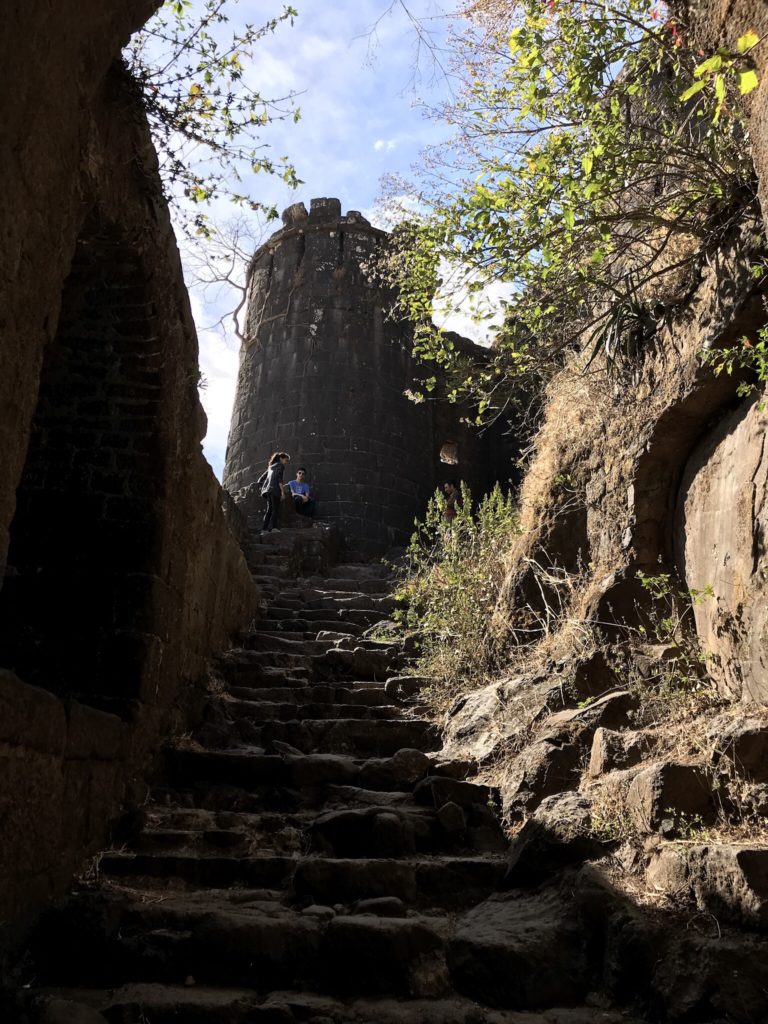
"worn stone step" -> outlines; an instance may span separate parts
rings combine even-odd
[[[448,815],[441,809],[421,813],[409,806],[382,807],[374,805],[370,807],[329,809],[308,823],[307,831],[311,849],[336,857],[397,856],[419,852],[473,851],[479,853],[497,853],[507,850],[508,844],[499,823],[493,819],[487,809],[478,808],[463,812],[452,806]]]
[[[319,904],[349,904],[359,900],[394,897],[408,907],[437,908],[448,910],[457,910],[483,900],[501,884],[506,870],[506,859],[501,856],[495,858],[441,857],[434,856],[417,859],[334,859],[326,857],[304,858],[298,862],[293,879],[293,894]]]
[[[400,670],[402,662],[402,655],[399,649],[386,644],[380,645],[362,641],[358,645],[355,640],[355,646],[348,645],[329,648],[324,654],[316,656],[312,662],[312,671],[316,679],[341,679],[345,678],[372,679],[385,681]]]
[[[286,638],[279,643],[269,644],[261,640],[263,645],[273,649],[256,649],[249,647],[244,647],[232,652],[220,660],[220,666],[223,673],[227,675],[246,673],[250,670],[265,667],[282,667],[286,669],[307,668],[312,664],[312,660],[317,655],[306,650],[307,641],[296,642]],[[246,641],[251,642],[252,637],[248,637]]]
[[[274,632],[254,631],[244,641],[243,657],[251,653],[284,653],[288,655],[316,655],[324,653],[328,649],[329,644],[310,639],[301,639],[289,636],[284,636]]]
[[[361,636],[368,627],[362,624],[354,622],[348,619],[336,617],[315,619],[299,617],[299,618],[277,620],[265,618],[256,624],[256,629],[261,630],[280,633],[289,633],[293,630],[301,630],[315,637],[320,632],[340,632],[350,636]]]
[[[247,701],[259,701],[283,703],[293,703],[297,705],[328,703],[332,705],[380,706],[391,705],[392,697],[387,693],[384,683],[364,680],[344,682],[313,684],[307,684],[302,676],[302,683],[288,682],[284,685],[271,685],[266,680],[263,686],[251,688],[242,686],[230,687],[230,693],[237,698]]]
[[[238,886],[256,889],[284,890],[290,883],[298,861],[293,856],[267,855],[253,857],[218,855],[209,853],[160,851],[144,853],[117,852],[104,854],[100,862],[100,872],[107,877],[117,879],[131,878],[133,888],[142,887],[136,880],[149,879],[166,883],[170,888],[177,889],[175,882],[180,880],[198,889]]]
[[[392,579],[392,570],[382,563],[360,563],[346,562],[337,564],[326,571],[325,578],[329,579],[344,578],[369,578]]]
[[[226,700],[225,712],[232,717],[246,717],[256,722],[325,719],[341,719],[376,720],[397,719],[402,713],[398,706],[391,704],[369,706],[364,704],[341,704],[333,702],[318,702],[299,705],[295,701],[287,702],[268,702],[261,700]]]
[[[358,900],[391,897],[401,900],[405,908],[436,908],[454,910],[479,902],[501,885],[506,869],[505,857],[425,856],[418,859],[372,857],[347,859],[269,855],[252,857],[163,851],[152,853],[107,853],[101,858],[100,871],[103,877],[128,882],[132,891],[149,887],[153,890],[179,892],[178,882],[197,890],[215,889],[230,890],[233,896],[236,887],[248,890],[270,891],[273,898],[283,892],[282,901],[289,899],[324,905],[351,904]]]
[[[284,670],[278,666],[267,666],[260,669],[254,669],[248,673],[244,672],[235,680],[229,679],[228,692],[235,696],[246,700],[253,699],[261,699],[257,694],[275,689],[283,691],[289,690],[299,693],[310,688],[309,670],[305,669]]]
[[[430,751],[438,749],[440,745],[439,735],[432,723],[422,720],[396,717],[374,721],[354,718],[288,720],[275,720],[264,722],[254,729],[252,741],[268,750],[273,741],[285,742],[305,753],[322,752],[336,754],[350,754],[357,757],[382,757],[389,756],[406,747]],[[258,704],[251,721],[259,722]]]
[[[393,813],[405,822],[410,834],[415,837],[415,848],[432,851],[444,849],[444,832],[434,812],[408,803],[382,803],[382,794],[372,793],[373,801],[361,808],[368,821],[347,824],[334,819],[334,814],[353,814],[355,809],[347,806],[342,810],[318,808],[290,814],[273,812],[251,813],[200,808],[153,806],[149,812],[144,830],[133,840],[131,852],[142,853],[177,852],[236,855],[286,854],[306,851],[312,843],[313,836],[336,856],[370,856],[382,851],[375,845],[383,830],[374,819]]]
[[[175,787],[168,785],[153,787],[152,798],[159,805],[193,810],[198,809],[218,812],[259,815],[269,813],[291,817],[297,814],[358,807],[385,806],[396,807],[413,806],[412,792],[402,789],[368,789],[361,786],[337,784],[323,784],[302,790],[267,787],[240,787],[235,785],[188,780]]]
[[[377,597],[364,593],[351,593],[347,592],[291,589],[286,589],[279,594],[279,604],[288,605],[292,602],[300,602],[302,607],[309,609],[327,609],[332,611],[347,610],[354,610],[363,611],[373,616],[384,618],[395,609],[395,601],[389,597]]]
[[[382,578],[362,576],[343,577],[335,576],[331,578],[317,576],[313,576],[306,579],[307,587],[326,593],[331,592],[336,594],[349,593],[384,595],[389,595],[392,589],[391,583],[387,580]]]
[[[168,751],[166,757],[167,769],[172,783],[188,784],[193,781],[229,784],[250,789],[261,786],[276,789],[311,789],[327,785],[355,785],[363,788],[387,790],[402,790],[410,788],[428,773],[431,763],[423,752],[413,749],[405,749],[383,758],[356,759],[348,755],[318,754],[283,756],[254,753],[247,749],[212,751],[177,748]]]
[[[263,619],[255,624],[255,631],[269,633],[273,635],[290,637],[294,634],[312,639],[322,632],[341,633],[348,636],[359,636],[364,632],[366,627],[348,621],[335,619],[323,620],[295,619]]]
[[[363,915],[329,917],[291,910],[269,900],[234,906],[230,894],[210,891],[157,898],[157,894],[83,893],[68,898],[46,918],[46,943],[34,950],[37,979],[46,985],[117,987],[130,982],[159,982],[179,985],[192,976],[197,984],[246,986],[266,992],[289,984],[301,989],[342,994],[388,994],[438,997],[450,988],[445,952],[450,923],[444,918],[416,916],[394,919]]]
[[[480,1024],[568,1024],[639,1024],[623,1014],[595,1010],[593,1006],[552,1012],[546,1019],[539,1013],[516,1013],[512,1021],[508,1011],[483,1008],[480,1018],[477,1003],[454,995],[446,999],[366,998],[340,1001],[332,997],[309,992],[275,991],[265,995],[248,988],[133,983],[114,989],[55,989],[34,995],[40,1007],[52,999],[85,1006],[106,1015],[110,1021],[122,1024],[277,1024],[291,1024],[313,1020],[336,1024]]]
[[[268,606],[261,619],[266,620],[288,621],[292,619],[300,619],[312,622],[316,620],[358,624],[366,628],[386,617],[375,609],[366,610],[341,607],[335,610],[335,614],[329,615],[328,610],[324,608],[304,608],[300,601],[294,602],[290,605],[284,605],[278,599],[273,606]]]

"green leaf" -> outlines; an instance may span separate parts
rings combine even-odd
[[[725,97],[726,85],[724,77],[718,74],[715,78],[715,95],[720,105]]]
[[[737,73],[737,82],[739,90],[742,95],[746,95],[752,91],[758,86],[759,82],[757,73],[751,69]]]
[[[589,176],[591,173],[593,165],[593,156],[590,154],[583,156],[582,163],[582,167],[585,175]]]
[[[690,87],[681,94],[679,98],[681,102],[685,102],[703,89],[704,89],[707,84],[707,80],[701,80]]]
[[[747,30],[749,31],[740,37],[737,42],[737,49],[738,53],[743,54],[755,46],[759,41],[759,37],[754,30]]]
[[[694,77],[698,78],[720,70],[723,64],[723,56],[716,54],[698,65],[694,70]]]

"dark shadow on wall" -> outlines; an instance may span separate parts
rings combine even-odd
[[[44,354],[38,401],[11,531],[7,574],[0,595],[0,666],[14,669],[20,677],[57,694],[123,714],[138,691],[147,646],[140,629],[151,610],[154,579],[159,572],[164,466],[160,427],[163,362],[154,309],[146,290],[146,275],[133,248],[117,230],[91,215],[80,233],[69,276],[65,281],[58,332]]]
[[[636,554],[636,565],[648,571],[658,571],[658,565],[675,566],[675,514],[680,486],[687,463],[693,449],[728,414],[742,403],[736,390],[744,375],[737,372],[732,376],[722,372],[718,377],[707,369],[701,369],[696,384],[682,400],[675,403],[660,417],[639,461],[634,483],[633,501],[634,505],[633,544]],[[717,348],[726,348],[739,344],[742,336],[754,333],[765,324],[764,297],[756,291],[743,301],[724,332],[718,337]]]

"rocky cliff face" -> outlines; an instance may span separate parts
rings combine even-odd
[[[618,994],[628,957],[660,1002],[648,1011],[652,1020],[746,1020],[765,1011],[756,958],[765,957],[766,776],[768,620],[766,609],[768,467],[765,441],[768,418],[763,387],[744,395],[738,373],[715,375],[702,354],[754,342],[768,320],[764,282],[752,270],[766,252],[766,54],[762,49],[761,88],[748,107],[762,202],[692,279],[680,283],[682,300],[654,345],[625,378],[565,368],[551,383],[533,461],[522,487],[522,532],[508,552],[506,585],[498,609],[498,625],[536,632],[535,644],[509,650],[509,669],[502,678],[456,702],[444,719],[448,756],[474,759],[497,785],[512,837],[510,879],[533,887],[591,861],[578,875],[609,888],[625,904],[605,903],[606,922],[623,916],[623,938],[608,922],[603,939],[618,957],[609,989]],[[749,28],[766,32],[766,5],[703,3],[689,4],[693,28],[706,49],[734,43]],[[727,992],[725,961],[733,956],[739,991]],[[697,939],[677,943],[672,934],[680,927],[697,930]],[[649,961],[651,944],[658,943],[655,965]],[[696,957],[695,972],[684,961]]]
[[[196,339],[179,260],[140,103],[117,60],[128,35],[159,6],[157,0],[66,2],[54,5],[14,2],[4,7],[0,59],[3,134],[0,161],[5,188],[0,224],[0,816],[4,833],[0,850],[0,948],[13,939],[50,896],[63,890],[87,853],[103,842],[124,801],[142,799],[145,771],[163,735],[173,728],[179,696],[202,674],[208,655],[250,617],[259,596],[221,510],[222,494],[199,449],[206,423],[195,391],[198,377]]]

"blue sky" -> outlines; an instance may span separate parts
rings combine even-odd
[[[302,115],[300,122],[272,123],[263,134],[276,156],[288,155],[304,184],[294,191],[280,181],[264,175],[248,175],[243,189],[259,201],[276,204],[279,210],[292,203],[322,196],[339,197],[344,211],[355,208],[370,216],[385,172],[407,172],[424,146],[444,138],[446,127],[425,117],[419,101],[438,102],[448,94],[448,84],[424,52],[417,62],[417,36],[398,2],[389,11],[388,0],[350,0],[335,4],[322,0],[293,0],[299,14],[292,28],[285,24],[257,46],[248,76],[267,96],[296,92]],[[221,476],[238,363],[238,343],[235,337],[207,328],[235,304],[228,289],[192,287],[192,302],[199,333],[201,368],[206,384],[200,395],[210,423],[203,448],[217,475]],[[408,9],[440,37],[447,25],[441,15],[448,9],[435,0],[413,0]],[[234,6],[232,20],[262,21],[280,8],[242,0]],[[214,221],[232,217],[234,208],[224,203],[213,210]]]

